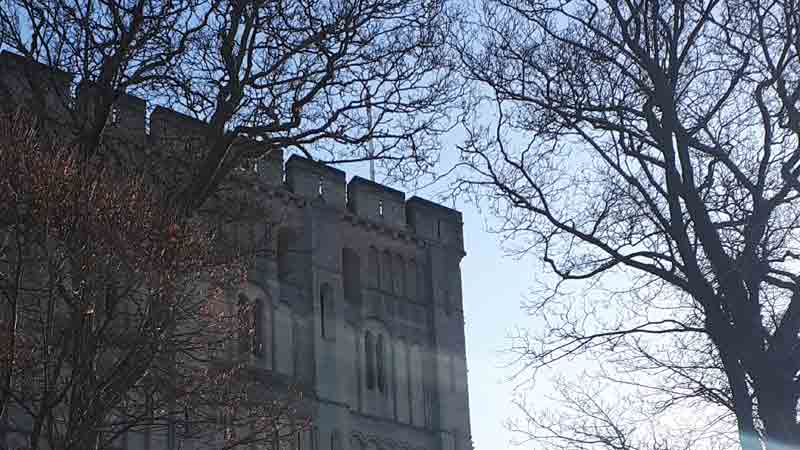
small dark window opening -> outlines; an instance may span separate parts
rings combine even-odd
[[[320,319],[321,335],[323,338],[327,337],[326,328],[326,322],[327,320],[325,307],[326,301],[326,294],[325,289],[322,289],[320,295]]]
[[[379,200],[378,205],[378,213],[380,217],[383,217],[384,215],[384,210],[383,201],[381,200]]]
[[[109,120],[111,125],[118,125],[120,121],[119,113],[119,109],[116,107],[112,107],[109,114]]]
[[[264,310],[264,301],[258,297],[255,302],[255,308],[253,320],[254,333],[253,338],[253,354],[258,357],[264,356],[264,326],[263,322]]]
[[[375,387],[375,375],[374,352],[374,346],[372,332],[366,331],[364,342],[364,347],[366,363],[366,386],[368,390],[373,390]]]
[[[382,334],[378,334],[377,339],[376,351],[377,367],[378,390],[383,394],[386,390],[386,382],[384,362],[384,342]]]
[[[437,238],[441,238],[441,220],[437,220],[436,224],[436,228]]]
[[[252,320],[250,320],[250,311],[248,311],[248,298],[241,294],[238,299],[237,310],[237,323],[239,354],[245,354],[251,349],[251,332]]]
[[[329,284],[325,283],[320,286],[319,299],[320,305],[320,329],[321,337],[332,340],[335,338],[336,328],[336,310],[333,290]]]
[[[318,179],[318,195],[321,197],[323,197],[325,192],[324,191],[324,184],[322,176],[319,176]]]

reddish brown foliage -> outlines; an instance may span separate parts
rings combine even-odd
[[[210,442],[216,446],[231,447],[275,438],[276,427],[289,423],[289,403],[270,394],[269,386],[249,371],[247,362],[230,355],[239,338],[252,332],[252,325],[228,303],[226,293],[244,280],[244,269],[233,260],[221,261],[214,249],[212,235],[199,219],[180,216],[156,187],[149,185],[144,178],[106,164],[79,159],[77,152],[39,138],[31,121],[21,116],[0,118],[0,367],[0,406],[12,438],[27,442],[32,448],[107,448],[126,431],[147,429]],[[15,417],[28,416],[31,426],[18,426]]]

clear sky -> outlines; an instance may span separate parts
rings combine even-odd
[[[500,450],[521,447],[509,445],[511,436],[501,423],[516,413],[511,407],[511,391],[514,383],[506,380],[513,371],[507,365],[510,358],[506,351],[510,345],[508,337],[515,327],[525,327],[530,325],[530,320],[521,310],[520,303],[532,282],[531,272],[535,266],[529,261],[518,261],[502,252],[498,236],[485,232],[485,220],[473,205],[459,204],[458,208],[463,212],[466,256],[462,261],[463,298],[466,329],[467,361],[472,432],[475,450]]]

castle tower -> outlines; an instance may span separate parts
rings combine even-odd
[[[418,197],[406,200],[404,192],[355,176],[348,182],[343,171],[294,155],[285,164],[279,151],[231,174],[233,181],[249,180],[254,192],[263,208],[263,214],[217,225],[221,232],[251,245],[255,255],[247,286],[231,294],[232,302],[255,302],[256,342],[248,363],[278,387],[294,385],[304,393],[303,413],[312,417],[313,426],[298,441],[296,450],[471,450],[460,262],[464,255],[461,213]],[[115,104],[114,119],[107,132],[109,136],[148,152],[155,148],[191,152],[204,143],[207,131],[203,122],[158,106],[147,119],[145,101],[122,93]],[[177,448],[174,437],[157,440],[146,433],[124,441],[126,450]],[[20,68],[18,57],[0,54],[0,80],[14,80],[13,71]],[[92,86],[80,85],[79,95],[90,95]],[[235,145],[262,145],[243,139]],[[23,85],[10,83],[14,89],[23,89]],[[60,73],[62,85],[70,81]]]
[[[464,255],[462,213],[415,196],[407,202],[408,221],[418,235],[430,244],[426,247],[426,277],[428,282],[426,295],[430,298],[432,322],[433,348],[433,377],[430,382],[435,395],[433,409],[437,420],[432,424],[437,432],[442,450],[466,450],[471,448],[471,441],[467,387],[467,377],[460,262]]]

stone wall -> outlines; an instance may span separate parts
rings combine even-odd
[[[226,232],[235,235],[234,244],[254,247],[257,258],[247,286],[230,297],[259,301],[261,352],[251,357],[252,366],[304,387],[313,403],[314,428],[307,433],[304,450],[399,450],[470,450],[460,264],[464,255],[461,213],[418,197],[407,199],[404,192],[355,176],[348,182],[343,171],[294,154],[284,163],[283,153],[270,148],[264,157],[232,172],[230,177],[254,180],[264,214],[225,225]],[[158,106],[148,115],[147,101],[121,92],[115,102],[105,134],[144,151],[167,144],[171,147],[200,153],[212,137],[207,124],[185,114]],[[23,104],[30,99],[37,80],[45,83],[44,97],[55,114],[91,116],[92,85],[78,83],[71,98],[72,77],[4,51],[0,56],[0,82]],[[266,152],[261,141],[239,138],[234,145],[250,147],[249,152]]]

